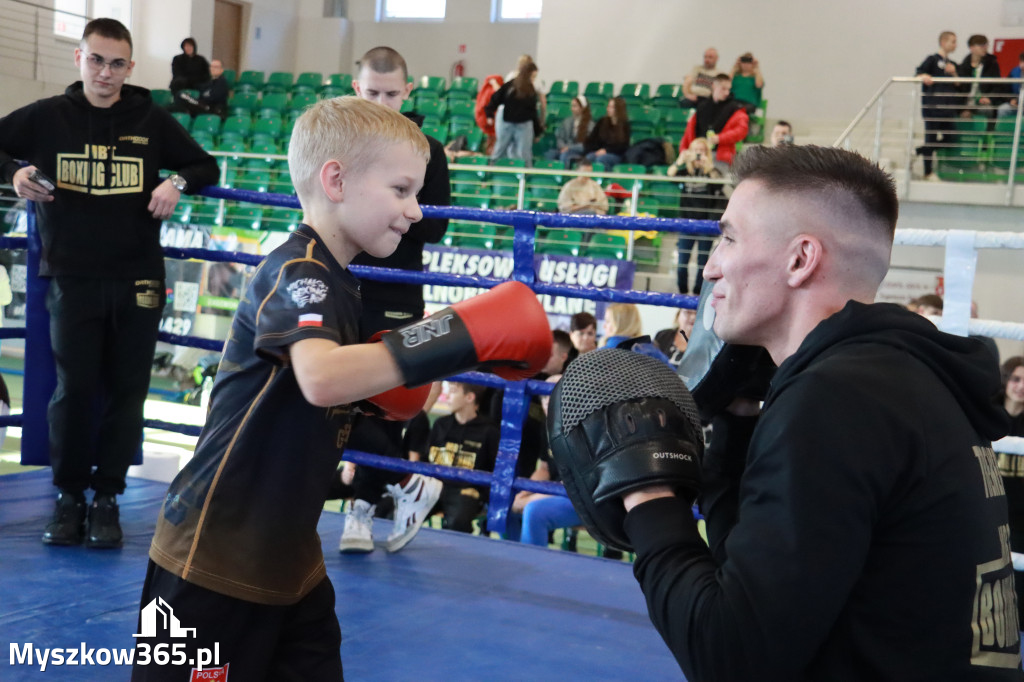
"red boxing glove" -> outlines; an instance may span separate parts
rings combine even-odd
[[[408,386],[417,386],[472,369],[489,370],[508,380],[520,380],[530,378],[544,368],[550,356],[553,340],[549,322],[542,306],[531,289],[521,282],[511,281],[498,285],[489,291],[440,311],[423,320],[383,334],[382,340],[394,357]]]
[[[431,386],[428,384],[413,388],[397,387],[366,399],[365,402],[373,406],[363,411],[387,420],[396,421],[406,421],[416,416],[423,408],[429,396]],[[378,331],[366,343],[373,343],[380,342],[386,331]]]

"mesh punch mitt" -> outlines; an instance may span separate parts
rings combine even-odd
[[[623,529],[625,511],[621,495],[650,485],[668,485],[692,502],[700,490],[700,462],[703,452],[703,437],[695,404],[679,377],[663,361],[626,350],[609,348],[587,352],[571,362],[551,395],[548,416],[549,447],[571,502],[591,536],[606,546],[625,551],[633,551]]]

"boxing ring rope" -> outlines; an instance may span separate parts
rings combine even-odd
[[[513,227],[513,269],[509,278],[526,283],[537,293],[608,302],[621,302],[695,309],[699,300],[696,296],[645,291],[605,289],[539,282],[534,271],[535,238],[537,226],[586,230],[653,230],[714,237],[719,234],[717,221],[630,217],[557,214],[515,210],[501,211],[471,208],[423,206],[423,216],[493,223]],[[514,493],[520,490],[565,496],[561,483],[536,481],[514,476],[530,397],[550,394],[553,384],[532,380],[510,382],[490,374],[468,372],[450,378],[504,390],[498,453],[493,473],[398,459],[347,449],[342,459],[362,465],[431,476],[446,480],[490,487],[487,521],[488,530],[503,533]],[[0,237],[0,248],[28,249],[25,328],[0,329],[0,338],[25,338],[26,377],[22,414],[0,418],[0,425],[22,425],[22,464],[48,464],[46,408],[56,380],[48,334],[49,319],[43,303],[48,283],[37,274],[41,247],[36,229],[34,203],[28,202],[28,238]],[[1024,234],[953,231],[897,230],[896,244],[946,247],[946,305],[938,326],[953,333],[970,333],[1024,340],[1024,324],[969,319],[970,299],[978,248],[1024,248]],[[352,265],[350,270],[360,278],[392,282],[490,288],[506,280],[478,276],[407,271]],[[295,196],[212,187],[201,192],[209,198],[300,209]],[[264,257],[250,254],[202,249],[164,248],[165,257],[258,265]],[[160,332],[159,339],[168,343],[220,352],[224,341]],[[202,427],[147,419],[144,426],[196,436]],[[1004,438],[994,445],[999,452],[1024,456],[1024,438]]]

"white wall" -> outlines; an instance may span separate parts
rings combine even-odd
[[[171,79],[171,59],[181,52],[180,43],[186,37],[192,36],[193,17],[191,3],[185,2],[167,2],[163,0],[134,0],[132,8],[132,31],[135,67],[129,82],[149,88],[167,88]]]
[[[738,55],[750,50],[759,59],[765,76],[769,118],[840,120],[847,124],[886,79],[895,75],[910,75],[926,55],[937,50],[937,35],[944,30],[957,31],[961,46],[955,57],[965,56],[967,37],[974,33],[986,34],[990,39],[1023,37],[1024,26],[1001,27],[1004,0],[975,0],[969,2],[922,0],[865,0],[834,2],[799,0],[777,3],[747,0],[590,0],[586,2],[546,1],[538,36],[537,59],[547,79],[602,80],[616,82],[681,83],[684,75],[700,61],[705,47],[716,46],[720,52],[719,68],[730,70]]]

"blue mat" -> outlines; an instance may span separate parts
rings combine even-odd
[[[427,528],[401,553],[390,555],[380,547],[369,555],[341,555],[335,550],[345,516],[325,511],[319,524],[328,571],[337,593],[337,611],[343,633],[342,656],[347,681],[394,681],[605,680],[614,679],[681,680],[682,673],[648,620],[643,599],[628,564]],[[119,504],[127,542],[120,552],[47,547],[38,540],[54,504],[49,469],[0,477],[0,644],[3,648],[0,680],[125,680],[129,676],[127,667],[74,666],[46,667],[11,664],[10,643],[33,644],[35,648],[132,648],[149,543],[166,484],[133,479]],[[378,520],[373,531],[381,539],[390,531],[390,523]]]

